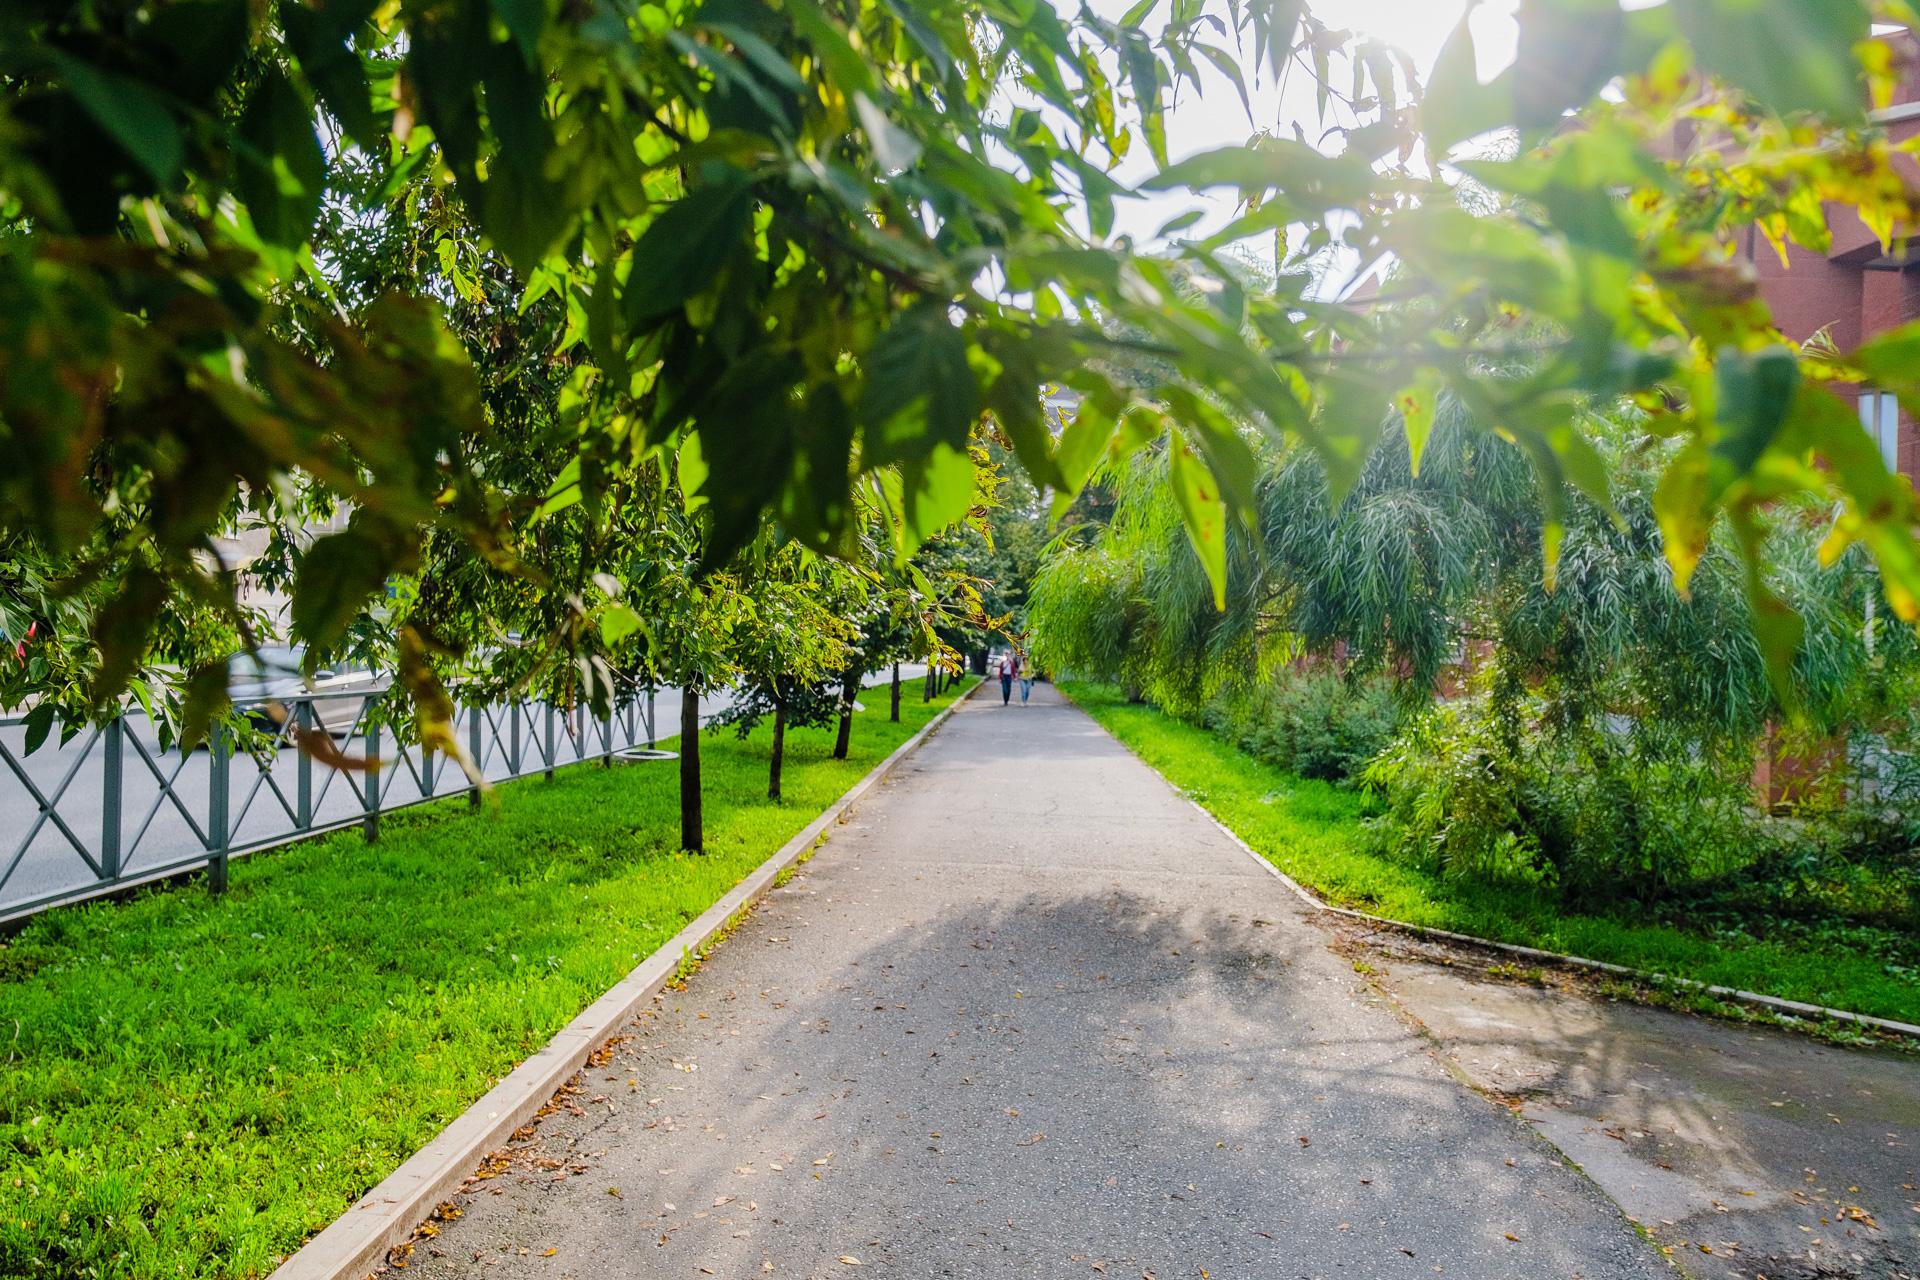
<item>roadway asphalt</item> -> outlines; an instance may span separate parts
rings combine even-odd
[[[125,874],[137,877],[201,855],[212,783],[205,750],[183,758],[163,752],[141,716],[132,721],[153,762],[151,769],[131,745],[123,748],[122,838]],[[22,903],[97,884],[97,876],[54,823],[42,823],[24,850],[19,847],[39,814],[39,804],[13,771],[0,760],[0,916]],[[105,789],[101,745],[85,733],[62,746],[55,737],[30,756],[24,753],[24,728],[0,724],[0,740],[43,796],[54,796],[69,772],[74,773],[55,808],[76,836],[97,854],[103,825],[102,800]],[[296,801],[299,753],[288,745],[257,767],[245,759],[235,760],[229,776],[229,814],[235,843],[264,843],[287,838],[297,831],[289,811]],[[358,779],[317,765],[312,770],[314,823],[352,821],[364,810]],[[419,780],[395,762],[385,770],[380,793],[391,805],[422,797]],[[500,781],[512,775],[506,749],[511,734],[503,715],[497,741],[483,740],[484,774]],[[661,739],[678,735],[680,691],[665,688],[656,695],[656,733]],[[459,769],[445,766],[435,779],[431,795],[457,795],[468,786]],[[563,765],[581,753],[562,728],[556,731],[556,754]],[[530,718],[522,744],[530,769],[537,752]],[[710,697],[703,706],[703,723],[727,705],[724,697]],[[342,741],[341,750],[354,757],[366,754],[363,741],[357,737]],[[924,666],[902,664],[903,681],[921,679]],[[166,803],[157,780],[166,777],[180,804]],[[338,703],[348,721],[358,715],[358,700]],[[286,798],[284,805],[262,779],[268,775]],[[869,687],[887,681],[889,671],[868,676]],[[616,746],[625,745],[617,725]]]
[[[1514,1115],[1466,1088],[1336,954],[1288,891],[1091,721],[1042,684],[1026,709],[983,693],[969,702],[675,994],[669,994],[537,1129],[459,1199],[462,1213],[421,1244],[404,1274],[449,1277],[1078,1276],[1137,1279],[1471,1276],[1472,1280],[1618,1280],[1674,1274],[1611,1200]]]

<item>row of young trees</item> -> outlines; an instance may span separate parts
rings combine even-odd
[[[316,666],[344,649],[379,650],[401,673],[428,741],[445,739],[445,682],[497,677],[599,701],[635,646],[696,684],[724,614],[702,587],[768,536],[853,565],[881,546],[894,574],[980,500],[972,445],[984,421],[1038,488],[1071,495],[1101,461],[1164,440],[1161,477],[1216,608],[1228,602],[1228,546],[1257,528],[1261,451],[1311,451],[1336,499],[1359,481],[1391,403],[1417,456],[1444,392],[1518,444],[1541,486],[1540,550],[1549,569],[1567,540],[1567,488],[1611,505],[1585,406],[1593,397],[1635,397],[1672,441],[1652,496],[1664,556],[1683,585],[1727,519],[1768,672],[1783,680],[1803,627],[1764,571],[1758,512],[1798,493],[1837,509],[1833,543],[1866,546],[1899,617],[1920,615],[1913,498],[1865,443],[1831,379],[1870,380],[1920,406],[1914,332],[1886,334],[1813,370],[1775,336],[1728,247],[1748,235],[1822,250],[1827,230],[1807,202],[1847,205],[1888,239],[1919,212],[1889,141],[1865,117],[1897,75],[1870,24],[1914,17],[1908,1],[1529,0],[1514,66],[1483,82],[1464,21],[1429,75],[1296,0],[1141,0],[1117,20],[1025,0],[582,0],[29,1],[0,12],[0,625],[29,655],[0,674],[0,699],[36,705],[39,732],[109,713],[131,687],[173,707],[188,739],[223,709],[226,657],[258,636],[211,537],[253,520],[282,531],[252,572],[291,589],[293,629]],[[1128,199],[1237,192],[1232,223],[1202,237],[1180,212],[1145,253],[1114,229]],[[1301,264],[1331,252],[1404,264],[1401,306],[1342,307]],[[1249,141],[1179,158],[1168,133],[1173,102],[1229,94],[1248,114]],[[1253,244],[1276,261],[1272,286],[1250,290],[1227,251]],[[1083,406],[1064,432],[1048,424],[1036,392],[1069,383]],[[341,501],[353,519],[308,546],[285,533]],[[1303,89],[1323,117],[1314,142],[1278,123]],[[1469,211],[1455,197],[1465,173],[1512,202]],[[1710,165],[1674,156],[1680,135],[1715,139]],[[1523,144],[1503,160],[1476,141],[1503,129]]]

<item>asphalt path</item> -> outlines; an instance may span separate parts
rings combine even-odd
[[[1087,717],[1040,684],[1030,706],[1001,707],[996,689],[975,696],[689,979],[458,1200],[462,1212],[421,1242],[404,1274],[439,1277],[1098,1276],[1117,1278],[1457,1277],[1610,1280],[1674,1274],[1609,1198],[1518,1119],[1451,1076],[1422,1037],[1378,1000],[1284,888]]]
[[[122,749],[123,793],[120,820],[123,874],[136,879],[203,856],[212,786],[207,752],[163,753],[144,716],[130,718],[145,755],[131,743]],[[10,767],[0,760],[0,917],[22,904],[95,885],[100,878],[55,822],[39,822],[40,802]],[[59,797],[54,809],[77,840],[97,857],[104,825],[104,745],[89,731],[63,744],[53,737],[28,756],[23,726],[0,724],[0,740],[43,798]],[[286,745],[258,761],[237,757],[230,768],[228,811],[234,844],[260,844],[295,836],[300,752]],[[411,770],[394,759],[388,738],[380,793],[389,805],[467,790],[465,775],[443,761],[436,774],[420,769],[417,751],[410,752]],[[364,812],[359,777],[309,762],[312,825],[353,821]],[[509,720],[501,714],[494,734],[482,738],[482,772],[495,782],[512,776]],[[557,719],[555,754],[561,764],[595,758],[598,731],[569,733],[562,717]],[[659,739],[678,735],[681,692],[665,688],[656,694],[655,729]],[[522,717],[522,773],[537,768],[534,735],[541,730],[531,713]],[[359,699],[329,702],[324,716],[350,724],[358,713]],[[915,682],[902,696],[917,696],[924,666],[902,664],[902,680]],[[367,755],[365,740],[357,735],[341,738],[341,751],[351,757]],[[703,724],[730,703],[724,695],[705,699]],[[866,677],[869,687],[891,680],[888,669]],[[615,747],[624,746],[624,726],[615,726]],[[162,793],[163,778],[177,801]],[[634,737],[644,746],[644,727]]]

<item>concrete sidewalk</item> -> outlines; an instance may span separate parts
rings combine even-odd
[[[1375,982],[1430,1034],[1463,1074],[1488,1095],[1505,1100],[1593,1178],[1698,1280],[1803,1280],[1911,1280],[1920,1273],[1920,1064],[1908,1051],[1838,1048],[1771,1028],[1747,1027],[1606,999],[1596,983],[1572,972],[1516,971],[1494,957],[1340,920],[1333,928],[1347,954],[1365,957]]]
[[[549,1277],[858,1276],[1334,1277],[1613,1278],[1673,1275],[1612,1202],[1515,1116],[1462,1086],[1306,920],[1297,899],[1085,716],[1041,684],[1028,708],[977,696],[840,829],[804,873],[778,892],[549,1117],[459,1201],[462,1214],[417,1248],[408,1275]]]

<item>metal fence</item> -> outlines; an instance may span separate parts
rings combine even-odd
[[[133,711],[63,742],[26,753],[23,717],[0,718],[0,923],[204,867],[215,892],[224,889],[230,860],[313,834],[359,825],[373,840],[382,813],[465,792],[477,804],[480,792],[455,760],[412,743],[397,742],[378,714],[385,689],[315,693],[270,700],[285,711],[274,728],[236,749],[234,737],[220,734],[195,751],[163,750],[146,715]],[[654,746],[654,699],[651,691],[628,698],[603,719],[537,702],[457,706],[453,723],[470,761],[489,782],[511,780]],[[316,729],[329,734],[343,761],[378,761],[378,768],[335,767],[298,746],[299,735]]]

